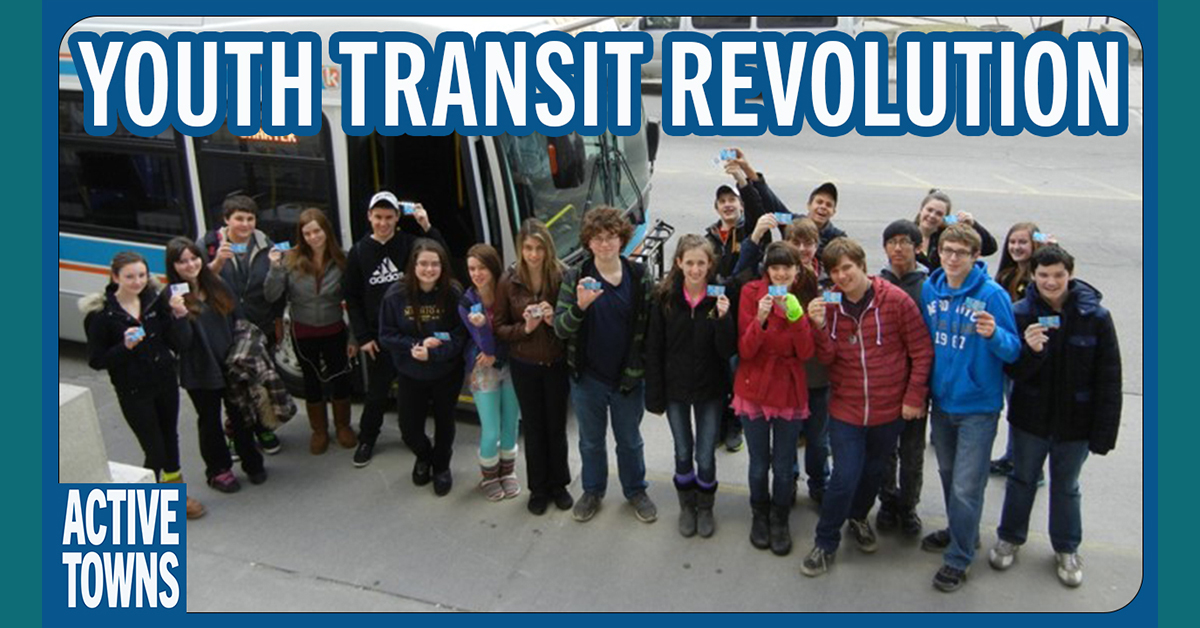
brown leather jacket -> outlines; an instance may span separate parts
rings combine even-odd
[[[495,336],[508,345],[509,357],[527,363],[547,365],[561,361],[565,355],[564,343],[555,335],[551,321],[545,321],[531,332],[526,334],[524,312],[528,305],[544,300],[555,306],[558,294],[557,286],[543,286],[542,295],[534,295],[521,281],[514,269],[510,268],[504,274],[497,286],[495,310],[494,330]]]

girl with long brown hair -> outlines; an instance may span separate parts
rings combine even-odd
[[[315,455],[325,453],[329,443],[328,424],[323,383],[331,387],[333,415],[337,441],[344,448],[354,448],[358,442],[350,424],[350,403],[352,367],[350,361],[356,354],[357,348],[350,338],[343,314],[343,275],[346,265],[346,258],[335,238],[332,226],[322,210],[310,207],[302,212],[296,225],[295,246],[285,253],[275,246],[269,254],[271,267],[265,281],[264,293],[269,301],[277,301],[286,294],[291,316],[291,324],[304,381],[304,396],[312,433],[309,451]]]
[[[187,284],[187,293],[182,296],[192,334],[192,342],[180,350],[180,384],[187,392],[197,412],[201,455],[205,462],[208,485],[221,492],[230,493],[240,490],[240,484],[232,471],[232,457],[226,444],[221,421],[221,406],[226,393],[225,359],[233,343],[235,322],[243,316],[236,298],[222,280],[209,267],[200,248],[189,238],[177,237],[167,243],[165,261],[168,280],[172,285]],[[232,404],[225,402],[225,408],[232,426],[234,447],[252,484],[262,484],[267,478],[262,456],[255,444],[255,439],[247,418]]]
[[[512,379],[525,430],[525,451],[530,497],[527,507],[532,514],[543,515],[551,501],[561,510],[571,509],[575,501],[565,487],[571,482],[566,429],[569,388],[564,346],[553,330],[553,316],[564,269],[558,259],[553,238],[542,222],[532,218],[524,221],[517,236],[518,257],[514,266],[505,272],[497,287],[494,326],[495,336],[507,346]]]

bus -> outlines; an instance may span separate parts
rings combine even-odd
[[[365,204],[375,191],[386,189],[423,204],[446,240],[459,280],[465,280],[465,252],[478,241],[493,244],[507,264],[515,260],[514,237],[522,220],[533,216],[546,223],[566,264],[581,262],[584,252],[577,237],[583,213],[604,204],[624,210],[637,229],[626,253],[651,263],[654,273],[662,266],[662,245],[671,232],[668,224],[650,224],[651,175],[658,139],[658,123],[647,119],[643,108],[641,129],[633,136],[511,136],[347,136],[342,130],[340,66],[328,59],[329,37],[337,31],[409,31],[433,41],[443,31],[481,32],[618,30],[613,18],[281,17],[111,17],[83,19],[70,31],[156,31],[167,36],[176,31],[310,31],[323,37],[321,133],[311,136],[232,135],[226,126],[207,137],[186,137],[169,128],[154,137],[139,137],[120,126],[107,138],[87,135],[84,125],[84,101],[78,74],[64,36],[59,59],[59,338],[74,341],[85,340],[78,298],[102,290],[108,281],[110,259],[120,250],[141,252],[155,275],[163,276],[165,243],[179,234],[195,238],[223,225],[221,202],[233,193],[250,195],[259,204],[258,227],[276,241],[292,241],[299,212],[313,206],[327,213],[344,250],[370,231]]]

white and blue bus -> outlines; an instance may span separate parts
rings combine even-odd
[[[175,31],[312,31],[323,37],[322,94],[322,130],[312,137],[231,134],[226,127],[207,137],[186,137],[169,128],[155,137],[139,137],[120,127],[109,137],[88,136],[83,127],[84,103],[77,71],[64,37],[59,59],[59,338],[83,341],[82,317],[75,304],[80,296],[101,290],[108,280],[108,264],[118,250],[136,250],[148,259],[151,272],[162,276],[165,243],[174,236],[197,237],[222,225],[221,206],[228,194],[241,193],[255,198],[260,208],[258,227],[279,242],[294,239],[294,220],[304,208],[316,207],[326,211],[345,250],[369,231],[364,204],[377,189],[388,189],[423,204],[446,240],[460,279],[465,279],[465,252],[474,242],[490,242],[509,263],[515,259],[513,239],[522,219],[536,216],[549,226],[563,260],[571,264],[583,256],[577,235],[583,212],[602,204],[624,209],[638,229],[628,252],[661,264],[661,245],[670,227],[648,228],[652,165],[659,129],[642,114],[642,130],[631,136],[462,136],[348,136],[341,130],[341,69],[327,57],[329,35],[339,31],[406,31],[420,34],[433,43],[442,31],[481,32],[618,30],[612,18],[434,18],[372,17],[238,18],[210,17],[128,18],[90,18],[75,25],[71,31],[155,31],[168,35]]]

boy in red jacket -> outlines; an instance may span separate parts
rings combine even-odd
[[[802,574],[813,577],[826,573],[840,543],[842,525],[848,518],[851,534],[862,552],[871,553],[877,549],[876,537],[867,519],[878,492],[888,454],[895,449],[905,421],[917,419],[925,414],[928,378],[933,356],[930,336],[915,302],[903,291],[886,280],[866,274],[866,255],[860,244],[847,238],[836,238],[826,246],[822,260],[836,286],[840,302],[829,302],[821,295],[808,304],[817,358],[829,367],[831,390],[829,433],[835,463],[816,530],[815,545],[801,565]]]

